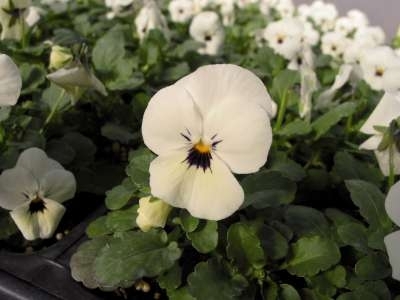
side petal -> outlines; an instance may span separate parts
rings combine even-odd
[[[396,225],[400,226],[400,181],[398,182],[392,186],[387,195],[385,202],[385,208],[387,213],[392,220]]]
[[[37,214],[31,214],[29,208],[30,202],[27,202],[16,208],[10,212],[11,217],[26,240],[34,240],[40,237],[40,232]]]
[[[211,170],[205,171],[191,167],[185,176],[180,191],[180,196],[179,201],[184,205],[180,205],[187,209],[192,216],[199,218],[210,220],[220,220],[228,217],[238,210],[244,200],[244,191],[227,166],[219,159],[216,157],[212,159]]]
[[[378,104],[375,109],[367,120],[361,128],[360,131],[367,134],[376,134],[376,129],[375,131],[374,126],[388,126],[392,120],[400,116],[400,93],[398,92],[396,93],[385,93],[383,97]]]
[[[4,54],[0,54],[0,106],[4,106],[15,105],[20,95],[22,85],[22,81],[19,69],[11,59],[11,58]]]
[[[46,209],[41,212],[36,213],[38,221],[39,229],[39,234],[40,238],[45,239],[52,237],[60,222],[66,210],[64,206],[55,201],[48,199],[44,199]]]
[[[380,135],[376,135],[372,136],[359,146],[360,149],[371,150],[376,150],[381,142],[382,140],[382,136]]]
[[[181,86],[173,85],[161,90],[152,97],[144,113],[142,125],[142,133],[145,145],[158,155],[164,154],[183,148],[190,140],[197,142],[201,135],[201,128],[202,122],[200,114],[197,110],[196,106],[188,92]]]
[[[265,111],[259,107],[255,106],[233,105],[228,102],[223,102],[209,113],[204,121],[204,136],[211,141],[210,144],[215,144],[215,152],[229,167],[235,173],[244,174],[256,172],[265,164],[272,141],[272,130],[270,124],[269,118]]]
[[[29,171],[21,167],[17,167],[12,169],[6,170],[1,174],[0,179],[0,207],[8,210],[12,210],[24,203],[28,201],[28,197],[34,195],[38,189],[38,183]]]
[[[74,197],[76,190],[76,181],[74,176],[71,172],[64,170],[54,170],[47,173],[40,182],[40,189],[44,197],[48,198],[61,203]]]
[[[178,81],[177,84],[184,86],[192,96],[204,117],[214,106],[220,102],[227,101],[232,104],[237,103],[244,105],[257,104],[267,111],[268,115],[272,116],[273,112],[271,103],[272,99],[268,93],[264,84],[257,76],[248,70],[238,66],[229,64],[219,64],[215,65],[210,65],[201,67],[191,74]]]
[[[380,168],[384,176],[389,176],[390,171],[389,158],[389,151],[388,149],[383,151],[377,151],[379,150],[374,151],[376,157]],[[393,156],[394,174],[396,175],[400,174],[400,154],[395,148],[393,152]]]
[[[397,280],[400,280],[400,231],[396,231],[388,235],[384,238],[384,242],[388,253],[389,259],[390,264],[392,268],[392,277]]]

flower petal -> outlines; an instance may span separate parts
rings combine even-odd
[[[189,142],[187,139],[197,142],[201,135],[201,126],[202,122],[201,117],[191,97],[183,86],[172,85],[161,90],[153,96],[148,105],[143,117],[142,128],[142,133],[144,141],[147,147],[157,154],[165,154],[171,151],[183,148]]]
[[[151,196],[147,197],[139,199],[139,207],[137,211],[138,215],[136,219],[136,223],[141,230],[145,232],[149,231],[152,228],[161,227],[162,229],[165,225],[169,214],[172,208],[169,204],[159,199],[153,198]]]
[[[56,161],[49,158],[44,151],[38,148],[33,147],[25,150],[21,153],[17,162],[16,166],[24,168],[30,171],[35,179],[39,179],[49,172],[55,170],[59,169],[63,170],[64,168]]]
[[[74,176],[71,172],[64,170],[54,170],[47,173],[44,178],[40,182],[40,187],[43,194],[45,198],[48,198],[61,203],[74,197],[76,190],[76,181]]]
[[[0,54],[0,106],[4,106],[15,105],[20,95],[22,85],[22,81],[19,69],[18,68],[11,59],[11,58],[4,54]]]
[[[374,126],[388,126],[392,120],[400,116],[400,93],[385,93],[383,97],[378,104],[375,109],[367,120],[361,128],[360,131],[366,134],[375,134],[378,132],[374,128]]]
[[[384,242],[388,253],[390,265],[392,266],[392,277],[397,280],[400,280],[400,231],[396,231],[388,235],[384,238]]]
[[[201,67],[191,74],[178,81],[177,84],[182,85],[186,88],[199,108],[202,116],[205,116],[214,106],[220,102],[227,101],[233,105],[235,103],[240,103],[244,106],[245,105],[255,104],[260,106],[267,112],[269,116],[273,116],[272,100],[263,83],[255,74],[239,66],[228,64],[210,65]]]
[[[0,179],[0,207],[11,211],[23,203],[28,201],[28,196],[34,195],[38,188],[38,183],[29,171],[21,167],[17,167],[12,169],[6,170],[1,174]]]
[[[56,229],[61,219],[65,212],[65,207],[57,202],[49,199],[44,199],[45,205],[45,209],[41,212],[31,213],[29,209],[30,203],[26,203],[18,207],[9,213],[26,240],[34,240],[38,238],[46,239],[51,237]]]
[[[372,136],[359,146],[360,149],[371,150],[376,150],[381,142],[382,140],[382,136],[380,135],[376,135]]]
[[[374,151],[376,157],[380,168],[384,176],[389,176],[390,171],[389,156],[389,150],[387,149],[383,151],[377,151],[379,150]],[[394,174],[396,175],[400,174],[400,154],[395,147],[393,150],[393,156]]]
[[[225,101],[220,103],[210,111],[204,121],[204,137],[212,143],[216,143],[215,148],[215,152],[229,167],[235,173],[244,174],[256,172],[265,164],[272,141],[272,131],[268,116],[264,110],[260,107],[255,106],[235,105]]]
[[[391,187],[388,193],[385,201],[385,205],[386,211],[389,216],[396,225],[400,226],[400,181],[399,181]]]
[[[187,209],[192,216],[199,218],[211,220],[220,220],[228,217],[238,210],[244,200],[244,192],[242,188],[228,168],[220,159],[214,157],[211,164],[211,170],[206,170],[205,172],[201,169],[197,169],[193,167],[189,169],[184,177],[180,190],[180,197],[175,200],[184,204],[183,207]]]

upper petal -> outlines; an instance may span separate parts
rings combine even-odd
[[[229,167],[235,173],[245,174],[258,171],[266,162],[268,154],[272,141],[272,131],[268,115],[261,107],[253,106],[235,105],[228,102],[221,102],[210,111],[204,121],[204,137],[212,143],[215,143],[215,152]]]
[[[384,242],[388,253],[389,259],[390,264],[392,268],[392,277],[397,280],[400,280],[400,231],[396,231],[388,235],[384,238]]]
[[[19,69],[18,68],[11,59],[10,57],[4,54],[0,54],[0,106],[15,105],[20,95],[22,85],[22,81]]]
[[[238,66],[229,64],[221,64],[219,65],[210,65],[201,67],[191,74],[178,81],[177,84],[182,85],[186,88],[199,108],[202,115],[205,116],[214,106],[220,102],[227,101],[232,104],[239,102],[243,105],[251,105],[255,104],[260,106],[267,111],[268,115],[273,116],[272,100],[263,83],[257,76],[248,70]]]
[[[183,147],[189,142],[188,139],[193,139],[196,143],[201,135],[202,120],[196,106],[191,97],[183,86],[173,85],[161,90],[153,96],[149,103],[143,116],[142,131],[144,142],[151,150],[157,154],[165,154]]]
[[[389,216],[395,224],[396,223],[399,227],[400,225],[400,181],[399,181],[391,187],[388,193],[385,201],[385,205],[386,211]]]
[[[361,128],[360,131],[367,134],[376,134],[376,129],[375,131],[374,126],[388,126],[392,120],[400,116],[400,93],[385,93],[383,97],[378,104],[375,109],[367,120]]]
[[[45,198],[48,198],[61,203],[74,197],[76,190],[76,181],[74,176],[71,172],[64,170],[59,169],[48,172],[41,180],[40,183],[40,188],[42,193]]]

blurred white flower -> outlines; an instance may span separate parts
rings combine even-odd
[[[320,35],[319,33],[310,22],[306,21],[304,23],[303,21],[303,26],[304,30],[303,31],[302,40],[303,44],[311,46],[313,46],[317,45],[320,39]]]
[[[287,18],[275,22],[271,22],[266,28],[263,33],[263,38],[267,41],[269,46],[277,53],[289,60],[291,60],[296,57],[297,53],[301,50],[302,46],[303,25],[301,21],[296,19],[291,18]]]
[[[68,2],[69,4],[70,0],[41,0],[40,2],[41,4],[49,7],[54,13],[59,14],[57,13],[62,13],[66,11],[68,7]]]
[[[293,17],[295,9],[295,7],[292,0],[274,0],[271,5],[274,9],[278,12],[282,19]]]
[[[359,26],[357,27],[365,27],[369,25],[369,20],[366,14],[363,12],[357,9],[353,9],[349,11],[348,10],[347,16],[351,19],[355,21]]]
[[[0,23],[2,28],[1,35],[1,40],[8,39],[21,40],[23,36],[26,32],[28,24],[27,24],[25,19],[29,12],[29,7],[31,4],[31,0],[0,0]]]
[[[395,145],[393,145],[382,151],[378,151],[378,147],[382,140],[383,134],[375,129],[375,126],[388,127],[392,121],[400,116],[400,93],[385,93],[383,97],[362,127],[361,126],[360,132],[367,134],[372,136],[361,145],[360,144],[360,149],[373,150],[378,162],[380,169],[385,176],[388,176],[390,172],[390,166],[389,161],[390,155],[390,151],[393,151],[393,158],[394,174],[400,174],[400,154]]]
[[[8,106],[15,105],[20,95],[21,90],[22,86],[22,81],[20,72],[18,68],[15,64],[10,57],[4,54],[0,54],[0,106]]]
[[[217,55],[220,51],[223,45],[225,33],[223,27],[217,13],[210,11],[206,11],[200,13],[194,17],[190,26],[189,30],[191,37],[195,40],[204,44],[204,46],[199,49],[199,53],[204,54],[213,55]]]
[[[192,0],[194,4],[195,14],[197,14],[199,13],[209,5],[211,4],[211,0]]]
[[[28,9],[27,16],[26,14],[25,20],[26,24],[30,27],[32,27],[38,23],[41,18],[41,15],[45,13],[44,12],[41,8],[34,6],[30,6]]]
[[[259,3],[259,8],[262,14],[263,13],[265,15],[269,15],[271,7],[271,5],[274,0],[260,0]]]
[[[328,3],[321,1],[315,1],[309,6],[305,5],[301,5],[298,10],[299,15],[306,20],[309,18],[313,20],[317,27],[318,27],[324,32],[326,32],[333,29],[335,25],[336,18],[338,17],[338,13],[337,9],[334,4]]]
[[[338,60],[342,60],[343,58],[344,53],[350,43],[350,40],[344,35],[340,33],[336,32],[327,32],[322,36],[321,43],[321,49],[323,54],[329,55]]]
[[[376,46],[384,44],[385,42],[386,37],[384,32],[382,28],[377,26],[369,26],[367,27],[362,27],[357,30],[354,36],[355,41],[356,40],[369,40]]]
[[[106,14],[107,19],[112,19],[118,16],[123,17],[128,15],[132,13],[131,5],[132,6],[138,0],[105,0],[105,6],[111,9],[111,11]]]
[[[153,1],[146,1],[146,3],[141,9],[136,17],[135,22],[137,33],[140,39],[143,40],[151,30],[157,29],[163,32],[166,37],[170,36],[166,20],[165,19],[157,4]]]
[[[361,55],[360,60],[360,64],[363,74],[364,80],[375,90],[393,91],[400,89],[400,58],[396,54],[393,49],[387,46],[381,46],[364,50]]]
[[[150,185],[152,194],[173,206],[186,209],[195,217],[213,220],[219,220],[230,216],[240,207],[244,200],[244,192],[232,173],[245,174],[256,172],[265,164],[272,141],[272,131],[270,125],[269,116],[272,112],[272,101],[262,81],[249,71],[234,65],[209,65],[201,68],[172,85],[161,90],[151,99],[143,117],[142,133],[145,144],[159,156],[150,165]]]
[[[169,3],[168,8],[172,21],[175,22],[180,23],[184,23],[190,20],[193,16],[195,12],[195,10],[194,3],[190,0],[173,0]]]
[[[236,0],[236,2],[239,8],[244,8],[250,5],[255,4],[259,2],[259,0]]]
[[[165,226],[168,216],[172,209],[170,205],[163,201],[159,199],[150,196],[148,197],[144,197],[139,200],[139,207],[137,211],[138,215],[136,219],[136,223],[140,229],[144,232],[146,232],[153,228],[157,228],[158,227],[162,228]]]
[[[229,26],[234,24],[235,18],[235,0],[220,0],[219,3],[220,8],[220,12],[222,16],[222,21],[225,26]]]
[[[400,231],[395,231],[384,238],[385,245],[388,253],[389,259],[390,264],[392,268],[392,277],[395,279],[400,281]],[[393,222],[398,226],[400,226],[400,182],[395,183],[389,191],[385,201],[385,208],[387,213]]]
[[[74,197],[76,190],[76,182],[74,176],[71,172],[67,171],[56,161],[48,158],[45,152],[37,148],[30,148],[21,153],[16,165],[13,169],[5,170],[0,177],[0,207],[11,211],[10,215],[23,235],[28,240],[33,240],[39,238],[46,239],[52,236],[60,221],[65,211],[65,207],[59,204]]]

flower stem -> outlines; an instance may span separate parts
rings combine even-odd
[[[284,118],[287,106],[287,91],[285,91],[282,96],[281,101],[279,108],[278,114],[277,121],[274,128],[274,131],[278,131],[281,127],[283,123]]]
[[[65,94],[65,90],[63,89],[62,89],[59,95],[59,96],[56,101],[54,106],[52,108],[43,125],[41,129],[40,130],[40,134],[42,134],[49,123],[50,123],[54,116],[59,106],[62,99]]]
[[[392,144],[389,148],[389,168],[388,185],[388,191],[393,185],[395,180],[394,167],[394,147]]]

